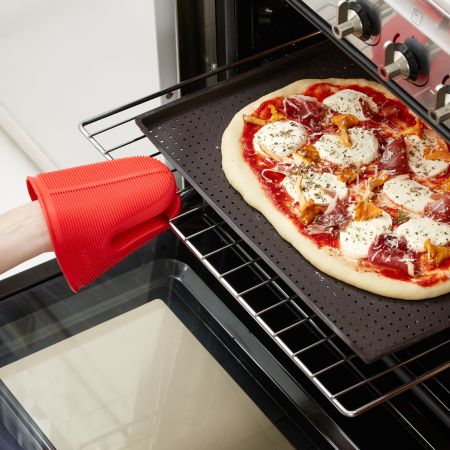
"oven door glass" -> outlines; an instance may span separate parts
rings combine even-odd
[[[61,274],[0,301],[0,401],[1,407],[0,448],[115,449],[261,449],[316,448],[326,444],[322,442],[312,442],[310,433],[294,424],[283,409],[227,349],[226,338],[232,339],[242,325],[186,262],[171,258],[154,258],[174,240],[167,233],[148,249],[135,256],[99,282],[75,295],[69,291]],[[203,306],[205,304],[231,326],[226,330],[215,328],[213,317]]]

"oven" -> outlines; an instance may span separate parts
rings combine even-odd
[[[8,367],[112,320],[142,308],[158,299],[175,315],[294,448],[436,448],[448,448],[450,413],[449,346],[450,297],[416,303],[375,298],[355,289],[347,290],[306,265],[301,281],[289,272],[293,262],[289,246],[278,240],[271,228],[226,185],[218,160],[223,125],[245,104],[298,78],[345,77],[374,78],[381,81],[442,135],[449,139],[449,100],[448,3],[433,1],[398,2],[361,0],[357,2],[256,0],[248,1],[177,1],[179,83],[81,122],[80,131],[106,159],[135,155],[148,155],[166,162],[175,174],[183,204],[181,213],[169,222],[172,229],[140,250],[92,286],[76,295],[70,293],[54,261],[8,280],[1,289],[0,365]],[[1,387],[3,437],[11,448],[54,448],[44,417],[38,415],[4,382]],[[284,448],[282,440],[268,448]],[[434,31],[427,25],[434,21],[437,25]]]

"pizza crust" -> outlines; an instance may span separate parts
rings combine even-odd
[[[388,97],[395,98],[388,90],[378,83],[362,79],[342,79],[331,78],[327,79],[308,79],[297,81],[280,89],[266,95],[243,108],[234,116],[222,137],[222,167],[228,181],[243,197],[248,204],[262,213],[274,227],[281,237],[288,241],[297,250],[314,266],[325,273],[346,283],[379,295],[406,300],[421,300],[435,297],[450,292],[450,279],[429,287],[424,287],[408,282],[392,279],[373,272],[362,272],[355,261],[342,255],[331,255],[332,249],[326,247],[318,248],[315,243],[300,233],[292,221],[279,210],[269,198],[261,186],[257,177],[244,159],[241,149],[241,138],[244,127],[243,115],[253,113],[263,101],[279,96],[288,96],[305,91],[309,86],[321,82],[333,84],[355,84],[363,86],[369,86],[382,92]]]

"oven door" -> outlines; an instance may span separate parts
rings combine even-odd
[[[98,282],[77,294],[71,293],[54,260],[3,282],[0,286],[0,448],[48,449],[93,448],[121,449],[235,448],[353,448],[353,444],[339,427],[302,389],[226,306],[227,295],[173,234],[168,232],[134,255]]]
[[[167,232],[125,261],[93,285],[77,294],[70,291],[54,260],[4,281],[0,285],[0,448],[5,449],[143,449],[212,448],[235,449],[334,448],[339,449],[376,448],[398,440],[408,449],[445,448],[445,428],[434,416],[420,412],[423,407],[413,395],[404,396],[352,419],[344,418],[288,360],[220,284],[171,232]]]

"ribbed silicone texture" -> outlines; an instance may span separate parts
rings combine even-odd
[[[168,228],[168,219],[176,215],[180,208],[180,200],[176,195],[176,184],[172,173],[166,166],[157,160],[147,157],[131,157],[51,172],[27,178],[28,191],[32,200],[39,200],[45,216],[57,259],[70,287],[75,291],[89,284],[130,254]]]

